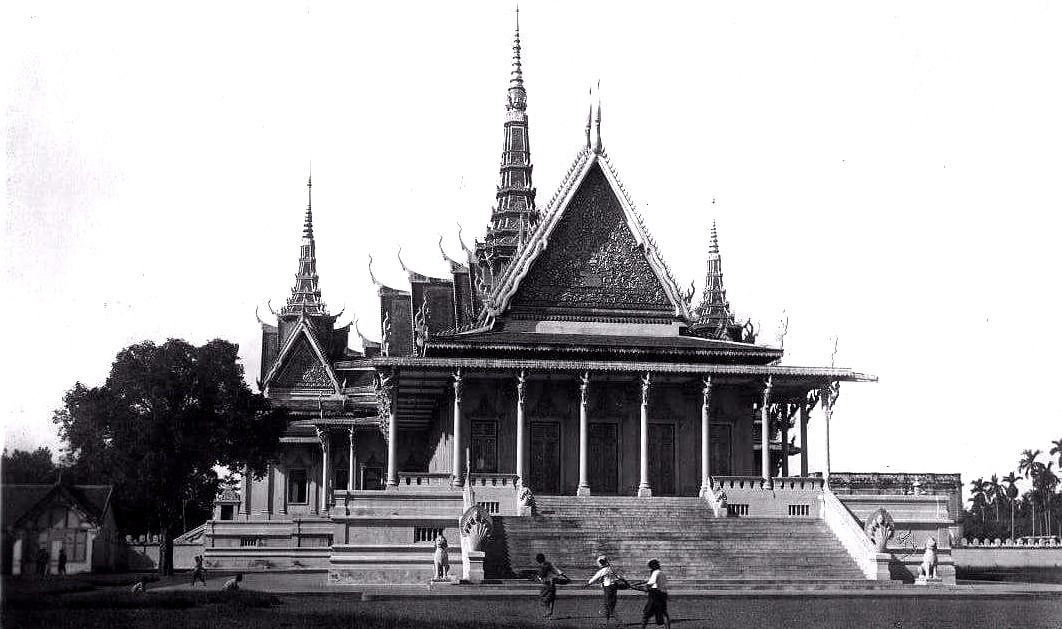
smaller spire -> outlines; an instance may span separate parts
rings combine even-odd
[[[717,230],[716,219],[713,219],[710,235],[710,245],[709,254],[719,255],[718,237]]]
[[[599,154],[603,153],[603,144],[601,134],[601,105],[600,84],[600,80],[598,80],[597,85],[598,103],[595,121],[596,134],[595,135],[594,153]]]
[[[592,88],[588,88],[588,115],[585,129],[586,143],[586,147],[587,151],[592,150],[591,141],[591,131],[593,111],[592,94]]]
[[[305,215],[303,234],[304,238],[312,239],[314,237],[312,223],[312,175],[308,177],[307,185],[308,191],[308,203]]]
[[[312,175],[307,179],[308,199],[304,222],[298,269],[294,286],[285,306],[280,313],[284,315],[301,314],[322,315],[328,314],[326,308],[321,298],[321,292],[319,288],[319,278],[316,268],[315,239],[314,241],[312,214]]]

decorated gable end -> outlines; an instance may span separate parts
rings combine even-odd
[[[282,359],[282,363],[277,372],[270,382],[270,386],[276,388],[315,391],[334,393],[335,389],[332,379],[327,368],[314,349],[305,333],[300,332],[294,342],[292,347]]]
[[[512,299],[512,309],[517,312],[545,308],[549,309],[635,311],[671,314],[674,308],[662,283],[650,265],[645,251],[634,235],[617,197],[598,164],[593,163],[549,239],[549,244],[536,259]]]

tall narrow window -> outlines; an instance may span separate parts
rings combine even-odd
[[[308,490],[307,471],[304,469],[291,469],[288,474],[288,502],[294,504],[307,503],[308,497]]]

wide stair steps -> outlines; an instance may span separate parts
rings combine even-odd
[[[645,578],[647,560],[658,559],[676,588],[713,586],[728,583],[771,583],[838,584],[864,581],[864,575],[821,520],[814,518],[716,518],[704,500],[697,498],[663,497],[645,498],[619,497],[536,496],[536,516],[496,517],[495,537],[486,549],[485,568],[487,578],[503,579],[530,575],[535,568],[534,556],[539,552],[574,579],[587,578],[597,569],[595,560],[598,555],[606,555],[632,579]]]

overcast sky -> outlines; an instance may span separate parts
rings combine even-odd
[[[880,376],[879,384],[844,384],[833,424],[834,470],[962,472],[964,480],[1014,469],[1023,448],[1046,448],[1062,435],[1062,414],[1054,394],[1059,378],[1058,286],[1062,156],[1062,7],[1052,2],[725,3],[529,2],[520,5],[534,177],[540,203],[547,202],[583,141],[588,86],[601,79],[604,146],[681,285],[703,285],[708,229],[718,219],[725,282],[733,309],[758,321],[771,344],[783,309],[789,317],[785,364],[828,365],[834,334],[840,337],[837,364]],[[238,342],[251,382],[259,369],[260,334],[254,308],[284,301],[295,274],[308,168],[312,160],[318,261],[323,293],[332,310],[361,315],[363,332],[376,337],[377,299],[365,265],[371,251],[380,278],[395,286],[405,282],[394,252],[423,274],[443,275],[447,268],[435,246],[440,233],[451,255],[458,256],[457,222],[464,224],[466,240],[482,234],[494,200],[511,51],[511,3],[221,3],[12,3],[0,10],[6,212],[2,222],[4,351],[0,415],[8,447],[58,446],[50,415],[75,381],[99,384],[120,348],[140,340],[180,337],[199,344],[217,336]],[[811,439],[821,440],[821,417],[815,413]],[[812,469],[820,469],[821,447],[811,451]]]

